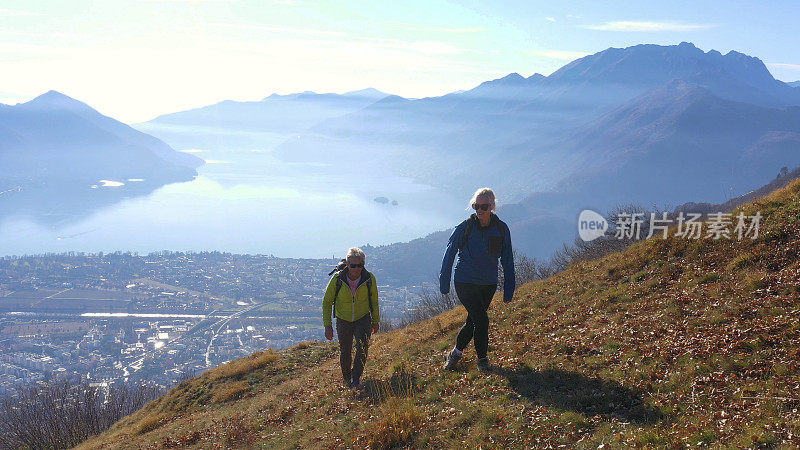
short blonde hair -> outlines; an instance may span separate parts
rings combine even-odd
[[[487,197],[490,201],[491,207],[491,211],[496,211],[496,199],[495,194],[491,188],[485,187],[476,190],[471,199],[467,208],[471,209],[475,203],[476,204],[479,197]]]
[[[348,250],[345,260],[346,259],[347,262],[351,262],[351,258],[358,258],[363,264],[365,261],[365,254],[363,250],[357,247],[353,247]]]

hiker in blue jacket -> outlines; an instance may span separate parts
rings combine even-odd
[[[503,300],[508,303],[512,300],[515,287],[515,274],[510,232],[508,226],[493,213],[496,209],[495,193],[489,188],[477,189],[469,204],[476,212],[456,227],[449,239],[443,259],[440,274],[440,292],[444,295],[449,293],[452,267],[456,254],[458,258],[456,264],[454,278],[456,293],[460,302],[468,312],[466,321],[457,336],[455,346],[448,354],[444,368],[452,371],[463,355],[463,351],[473,338],[478,361],[478,369],[482,372],[491,371],[487,355],[489,319],[487,311],[498,284],[498,257],[502,265],[504,274]]]

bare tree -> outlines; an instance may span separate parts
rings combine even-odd
[[[451,294],[443,294],[429,287],[425,287],[419,294],[419,301],[415,308],[407,311],[406,315],[400,323],[401,327],[413,323],[419,322],[436,316],[444,312],[450,311],[458,305],[458,301],[455,295],[452,294],[453,289],[451,287]]]
[[[19,387],[17,391],[0,402],[0,448],[52,449],[71,448],[88,438],[107,429],[121,418],[134,412],[163,393],[162,388],[140,385],[111,386],[107,390],[91,385],[85,380],[58,380],[52,382]]]
[[[550,276],[549,271],[543,270],[547,264],[534,258],[530,258],[525,255],[513,250],[513,254],[515,277],[517,287],[528,282],[542,279]],[[498,278],[498,289],[502,292],[505,282],[505,272],[500,264]],[[547,276],[543,277],[542,274],[548,274]]]
[[[391,319],[382,316],[379,325],[379,333],[382,333],[390,331],[397,328]]]
[[[540,275],[540,279],[546,278],[564,270],[574,261],[589,261],[601,258],[607,255],[618,252],[639,241],[646,239],[650,235],[651,221],[651,215],[656,220],[662,219],[665,212],[669,211],[668,207],[659,208],[655,205],[648,209],[636,204],[618,205],[606,214],[606,219],[610,225],[605,235],[587,243],[577,237],[571,246],[566,244],[552,256],[546,268]],[[636,228],[629,233],[622,233],[623,230],[618,229],[618,224],[625,219],[630,219],[634,223],[630,216],[634,216],[641,221]]]

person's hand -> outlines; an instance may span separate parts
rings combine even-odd
[[[325,336],[327,340],[332,340],[333,338],[333,330],[332,326],[326,326],[325,329]]]
[[[378,333],[379,329],[379,324],[377,323],[373,323],[372,326],[372,334],[374,334]]]

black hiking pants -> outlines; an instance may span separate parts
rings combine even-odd
[[[459,332],[456,339],[456,348],[463,351],[474,337],[475,352],[478,358],[483,358],[487,357],[489,320],[488,311],[493,296],[497,289],[497,285],[480,285],[468,283],[455,282],[455,288],[459,301],[466,308],[468,315],[464,325]]]
[[[348,321],[337,317],[336,322],[336,326],[340,349],[340,362],[343,380],[345,384],[349,384],[351,380],[360,380],[367,357],[370,335],[371,337],[371,315],[367,314],[363,317],[353,322]],[[352,354],[352,349],[355,342],[355,361],[353,361]]]

